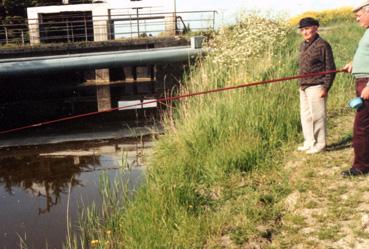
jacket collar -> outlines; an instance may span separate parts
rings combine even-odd
[[[303,43],[303,50],[306,51],[314,42],[320,38],[319,34],[316,34],[314,38],[310,41],[309,42],[305,41]]]
[[[309,46],[315,41],[319,38],[320,38],[319,34],[316,34],[314,38],[310,41],[304,41],[304,44],[308,46]]]

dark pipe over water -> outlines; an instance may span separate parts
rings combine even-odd
[[[112,52],[87,53],[83,54],[60,55],[54,56],[37,57],[10,59],[5,59],[0,62],[0,76],[4,77],[17,76],[25,74],[35,74],[60,71],[86,69],[90,69],[107,68],[117,66],[122,66],[156,64],[166,64],[176,62],[188,61],[206,53],[207,50],[188,47],[171,47],[169,48],[163,48],[144,50],[116,51]]]

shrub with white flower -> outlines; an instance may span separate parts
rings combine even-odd
[[[242,15],[240,19],[235,25],[225,27],[219,30],[212,40],[209,41],[208,46],[212,50],[211,55],[213,62],[226,66],[242,63],[246,63],[251,58],[255,59],[264,56],[266,52],[273,54],[276,47],[277,47],[285,41],[289,28],[286,22],[279,20],[272,20],[254,14]]]

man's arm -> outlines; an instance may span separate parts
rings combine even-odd
[[[334,60],[333,52],[331,47],[328,43],[327,45],[324,49],[323,54],[324,55],[325,67],[326,71],[336,70],[336,66]],[[336,73],[332,73],[330,74],[326,74],[324,78],[324,81],[323,88],[320,94],[320,98],[321,96],[322,98],[328,96],[328,92],[331,87],[335,77]]]
[[[369,98],[369,82],[368,82],[366,87],[362,90],[361,95],[361,96],[364,100],[368,100]],[[349,73],[352,73],[352,62],[351,62],[347,64],[343,67],[343,71],[344,70]]]

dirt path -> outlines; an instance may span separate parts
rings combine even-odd
[[[329,147],[326,152],[310,156],[300,152],[293,152],[286,162],[286,168],[290,175],[292,192],[285,200],[287,211],[283,219],[283,224],[281,230],[273,239],[272,248],[299,248],[303,249],[310,248],[369,248],[369,177],[343,178],[339,175],[341,171],[350,167],[353,157],[353,150],[351,146],[351,134],[354,112],[337,116],[329,120]]]

